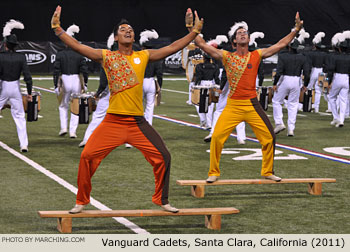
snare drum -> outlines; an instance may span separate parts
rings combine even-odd
[[[210,105],[212,103],[218,103],[220,94],[219,91],[220,91],[220,87],[221,86],[217,85],[215,87],[210,89],[209,96],[209,101]],[[217,86],[219,87],[216,87]]]
[[[191,101],[193,105],[199,105],[200,101],[200,91],[201,89],[197,86],[193,86],[191,89]]]
[[[41,93],[33,90],[31,96],[32,94],[32,100],[30,103],[27,98],[28,95],[26,89],[24,92],[22,89],[21,95],[22,93],[22,98],[24,110],[27,114],[27,121],[29,122],[38,120],[38,113],[40,112],[41,108]]]
[[[93,104],[95,100],[92,94],[90,93],[86,93],[82,94],[73,94],[71,95],[71,99],[70,108],[72,113],[78,116],[79,116],[79,124],[88,124],[89,122],[89,115],[94,111],[93,108],[94,106],[96,110],[96,104],[95,102],[95,107]]]

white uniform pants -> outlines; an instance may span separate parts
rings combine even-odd
[[[2,86],[0,96],[0,110],[8,101],[11,106],[11,114],[16,125],[17,131],[18,136],[20,144],[20,148],[28,147],[28,139],[26,127],[26,122],[24,109],[23,104],[22,96],[20,90],[20,84],[19,80],[17,81],[10,81],[12,82],[2,81],[0,84]]]
[[[322,94],[322,87],[319,86],[318,79],[319,73],[323,72],[322,71],[322,68],[312,68],[310,77],[310,81],[308,87],[308,89],[315,89],[315,99],[314,106],[315,112],[318,112],[319,110],[320,99]]]
[[[334,120],[338,120],[339,122],[343,124],[344,122],[345,115],[348,96],[349,88],[349,75],[347,74],[343,74],[335,73],[333,79],[332,87],[331,88],[329,94],[329,99]],[[337,104],[337,97],[339,100],[339,111],[338,113]]]
[[[72,75],[62,75],[63,91],[63,97],[60,105],[59,106],[60,124],[61,130],[67,130],[68,126],[68,114],[71,94],[76,93],[81,93],[81,86],[79,76],[78,74],[74,74]],[[69,127],[69,133],[71,134],[75,134],[79,123],[79,116],[75,115],[71,112]]]
[[[108,95],[106,95],[98,100],[96,108],[92,116],[92,119],[87,129],[86,130],[83,141],[86,143],[93,132],[96,128],[103,120],[106,114],[109,104],[110,93],[108,91]]]
[[[350,91],[349,89],[347,103],[345,114],[345,118],[349,118],[350,116]]]
[[[216,106],[215,113],[214,111],[213,118],[211,132],[209,133],[213,134],[216,123],[226,105],[229,92],[229,85],[227,81],[222,91],[222,93],[220,93],[219,100]],[[240,122],[236,127],[237,136],[237,140],[246,140],[245,126],[245,122]]]
[[[143,85],[143,100],[145,104],[145,107],[144,116],[147,121],[152,126],[154,108],[155,96],[156,93],[155,84],[154,78],[144,78]]]
[[[283,121],[282,105],[285,97],[288,95],[287,110],[288,108],[288,129],[294,131],[295,127],[296,120],[298,109],[300,90],[300,76],[288,76],[284,75],[282,80],[279,83],[277,90],[274,94],[272,101],[273,105],[273,114],[274,120],[276,125],[284,124]]]

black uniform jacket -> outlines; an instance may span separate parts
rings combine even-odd
[[[63,50],[58,52],[56,56],[56,59],[54,63],[54,73],[53,73],[55,89],[56,87],[57,89],[58,79],[61,74],[69,75],[82,73],[84,78],[84,83],[88,83],[88,69],[85,58],[76,52],[69,48],[67,48]]]
[[[25,55],[24,55],[20,53],[9,51],[5,51],[7,52],[1,52],[0,55],[0,80],[7,81],[15,81],[20,79],[21,73],[23,73],[24,79],[26,83],[27,89],[28,94],[31,94],[32,90],[32,79],[31,74],[28,67]]]

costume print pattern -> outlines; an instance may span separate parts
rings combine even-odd
[[[125,90],[133,87],[139,84],[139,82],[132,66],[126,58],[120,52],[116,51],[107,51],[105,61],[105,68],[108,69],[107,74],[110,92],[111,95],[114,95]]]
[[[228,53],[227,55],[226,64],[228,69],[227,74],[230,86],[230,90],[229,97],[231,98],[235,92],[235,91],[240,80],[245,70],[250,59],[251,53],[249,52],[248,54],[242,57],[241,57],[234,53]]]

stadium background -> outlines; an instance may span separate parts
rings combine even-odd
[[[248,24],[251,32],[260,31],[265,33],[265,38],[258,41],[260,47],[265,47],[276,42],[289,32],[293,26],[295,13],[299,11],[304,22],[306,31],[310,33],[310,38],[306,40],[306,44],[310,44],[313,37],[317,32],[322,31],[326,33],[323,43],[330,47],[331,37],[337,32],[350,29],[350,2],[345,0],[309,0],[305,1],[299,0],[240,0],[228,1],[218,0],[214,2],[206,0],[172,1],[150,0],[146,1],[136,0],[125,1],[115,0],[104,0],[100,1],[82,0],[69,1],[65,0],[57,1],[33,0],[29,1],[7,0],[2,0],[0,7],[0,25],[4,25],[9,19],[15,19],[23,22],[25,30],[13,30],[21,42],[18,49],[39,51],[47,56],[43,62],[43,55],[34,55],[32,51],[25,51],[27,57],[37,58],[40,62],[29,62],[31,73],[51,73],[55,54],[62,46],[50,28],[50,22],[52,14],[58,4],[62,6],[61,26],[66,29],[75,22],[80,28],[80,33],[75,36],[80,41],[93,47],[105,48],[107,39],[116,24],[123,18],[128,19],[134,28],[137,42],[141,31],[145,29],[155,29],[160,37],[158,46],[166,45],[187,33],[184,24],[184,15],[188,7],[198,11],[200,16],[205,19],[203,33],[206,40],[212,39],[221,34],[226,34],[235,22],[245,20]],[[178,56],[165,61],[165,72],[172,73],[184,73]],[[100,67],[97,63],[89,62],[89,72],[98,72]],[[272,67],[268,67],[266,73],[270,74]]]

